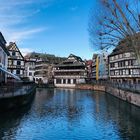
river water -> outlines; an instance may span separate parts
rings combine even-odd
[[[37,89],[33,102],[29,105],[19,110],[8,111],[7,113],[0,113],[0,140],[140,140],[140,108],[134,106],[120,100],[108,94],[102,92],[98,92],[85,90],[61,89]]]

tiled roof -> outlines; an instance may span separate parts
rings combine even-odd
[[[137,34],[131,37],[127,37],[127,38],[119,42],[118,46],[116,46],[116,47],[113,51],[109,56],[111,56],[123,53],[130,52],[134,52],[135,50],[133,46],[132,45],[132,40],[136,42],[134,43],[138,43],[137,47],[139,47],[136,49],[140,49],[140,33],[137,33]]]
[[[73,54],[70,54],[66,60],[62,62],[55,66],[82,66],[83,65],[84,66],[85,65],[84,62],[80,57]],[[70,59],[73,58],[75,59]]]

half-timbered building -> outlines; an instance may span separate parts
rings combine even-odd
[[[7,47],[8,51],[9,51],[10,55],[8,58],[8,71],[16,75],[21,78],[25,77],[24,76],[25,64],[24,58],[16,44],[17,43],[12,42],[11,41]]]
[[[53,73],[54,71],[54,85],[57,87],[75,87],[76,84],[85,83],[85,80],[87,77],[85,62],[79,57],[72,54],[70,54],[68,58],[66,60],[59,64],[54,66]]]
[[[110,80],[116,82],[123,83],[123,82],[131,84],[140,83],[140,66],[137,59],[134,49],[131,45],[127,43],[127,40],[123,40],[123,41],[118,44],[118,45],[109,56],[109,74]]]

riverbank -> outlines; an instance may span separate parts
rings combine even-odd
[[[126,91],[128,90],[119,89],[114,87],[102,85],[96,84],[92,85],[88,84],[79,84],[74,88],[79,89],[85,89],[98,91],[102,91],[110,94],[114,96],[127,102],[137,106],[140,107],[140,94],[134,92]]]
[[[23,87],[13,92],[12,90],[11,92],[9,91],[10,92],[0,94],[0,112],[3,111],[10,110],[8,109],[18,108],[27,104],[31,102],[33,98],[35,93],[36,87],[35,85],[30,85],[32,86],[25,85],[27,86],[21,86]]]

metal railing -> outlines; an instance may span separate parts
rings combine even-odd
[[[110,86],[118,89],[122,89],[123,90],[132,92],[140,94],[140,84],[133,84],[122,82],[124,83],[117,82],[113,82],[108,80],[106,81],[93,81],[89,83],[91,84],[95,84],[102,85],[106,86],[106,88]]]

